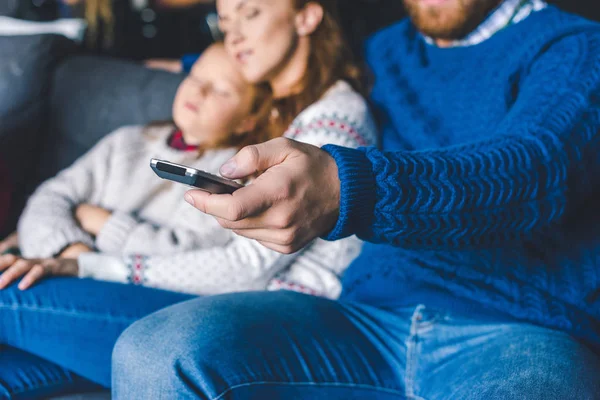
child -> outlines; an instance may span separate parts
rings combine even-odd
[[[109,135],[72,166],[41,186],[29,201],[18,226],[21,251],[25,258],[42,260],[16,260],[0,279],[0,289],[24,275],[19,287],[24,290],[46,275],[59,274],[141,285],[197,295],[209,295],[233,291],[289,289],[336,299],[341,290],[340,275],[361,248],[356,237],[334,242],[318,240],[296,255],[283,255],[267,249],[256,242],[233,234],[219,226],[212,217],[199,213],[182,199],[188,188],[184,185],[158,179],[148,165],[152,157],[164,159],[214,173],[242,146],[267,140],[261,127],[267,113],[261,109],[262,99],[258,89],[246,83],[219,43],[209,48],[194,66],[189,77],[179,87],[173,106],[173,118],[176,126],[125,127]],[[338,131],[321,129],[308,132],[304,139],[317,145],[328,143],[356,146],[351,136],[345,137]],[[341,101],[335,93],[346,94],[346,86],[342,82],[333,88],[331,104]],[[295,128],[289,135],[300,141],[303,137]]]

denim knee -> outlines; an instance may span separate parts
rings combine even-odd
[[[215,335],[219,336],[217,327],[222,326],[207,315],[200,324],[194,317],[198,309],[202,310],[202,306],[194,304],[189,306],[184,303],[160,311],[133,324],[123,333],[117,342],[113,351],[112,370],[113,398],[118,399],[143,399],[173,397],[209,399],[215,397],[219,391],[217,387],[221,368],[215,368],[215,364],[227,370],[226,362],[229,358],[222,358],[223,344]],[[202,330],[204,334],[199,334],[198,325],[210,327]]]
[[[177,343],[169,338],[169,333],[157,323],[155,315],[151,315],[133,324],[122,333],[114,348],[112,359],[112,382],[113,392],[117,394],[119,398],[153,398],[152,393],[161,393],[164,389],[164,381],[168,382],[176,372],[176,365],[181,355],[186,353],[176,351]]]

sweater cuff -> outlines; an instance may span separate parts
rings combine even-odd
[[[90,253],[82,253],[78,258],[78,262],[79,270],[78,274],[79,278],[91,278],[96,280],[128,283],[130,272],[125,261],[122,258],[99,253]]]
[[[339,217],[336,225],[330,233],[322,238],[326,240],[338,240],[368,229],[371,223],[376,200],[376,183],[372,171],[372,166],[363,149],[353,149],[332,145],[327,145],[322,148],[333,157],[337,165],[340,182],[340,204]]]
[[[111,216],[104,225],[96,238],[96,247],[100,252],[112,254],[117,254],[124,248],[128,237],[138,224],[138,220],[131,215],[127,213],[116,211]]]

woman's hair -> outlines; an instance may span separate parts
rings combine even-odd
[[[361,68],[355,63],[351,49],[343,33],[338,14],[338,0],[293,0],[295,8],[299,10],[309,3],[318,3],[324,10],[322,22],[310,37],[310,53],[306,71],[299,84],[300,91],[296,94],[277,99],[269,98],[271,114],[269,129],[269,137],[274,138],[282,135],[296,117],[306,108],[320,99],[329,88],[339,80],[347,81],[358,92],[364,94],[364,82]]]
[[[248,132],[240,134],[232,134],[220,143],[216,143],[211,147],[235,147],[239,149],[249,145],[258,144],[266,141],[270,139],[269,134],[269,129],[271,109],[268,100],[271,96],[269,89],[263,85],[252,85],[251,90],[252,97],[250,111],[250,116],[255,121],[253,129]]]

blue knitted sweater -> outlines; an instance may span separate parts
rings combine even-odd
[[[341,183],[341,208],[338,223],[327,239],[335,239],[354,234],[369,242],[345,275],[343,299],[363,302],[387,308],[414,302],[448,303],[457,300],[526,321],[567,332],[600,350],[600,133],[600,26],[550,6],[505,29],[478,45],[445,49],[427,44],[409,21],[403,21],[374,35],[367,43],[367,57],[376,78],[372,97],[383,125],[383,151],[373,148],[354,150],[331,146],[324,147],[337,161]]]

